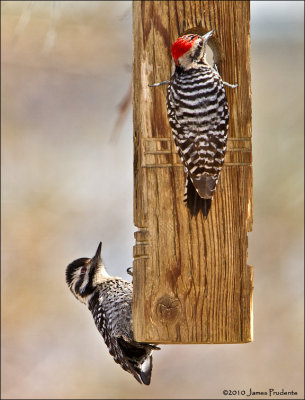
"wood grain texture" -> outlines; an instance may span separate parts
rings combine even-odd
[[[247,264],[248,233],[252,228],[252,176],[250,57],[250,6],[248,1],[134,1],[133,6],[133,102],[134,128],[134,222],[138,230],[135,234],[133,273],[134,294],[133,313],[135,337],[137,341],[160,343],[244,343],[252,340],[252,302],[253,270]],[[215,34],[211,43],[220,73],[225,81],[240,84],[237,89],[226,88],[230,112],[230,123],[227,155],[208,218],[204,221],[200,212],[197,217],[192,217],[183,201],[184,187],[183,167],[177,154],[167,116],[166,103],[166,86],[151,88],[148,84],[168,80],[173,71],[170,50],[171,44],[181,35],[192,31],[202,33],[215,29]]]

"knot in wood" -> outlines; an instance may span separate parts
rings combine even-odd
[[[165,295],[158,299],[156,303],[156,316],[159,321],[163,323],[173,323],[177,318],[181,311],[180,301],[176,298],[171,297],[167,295]]]

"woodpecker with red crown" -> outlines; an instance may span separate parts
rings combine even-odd
[[[224,86],[237,87],[237,85],[230,85],[222,80],[216,68],[209,65],[206,59],[207,42],[214,32],[213,30],[204,35],[188,34],[178,38],[172,46],[171,51],[175,64],[175,70],[170,80],[148,86],[159,86],[163,84],[168,84],[167,97],[167,106],[168,116],[179,155],[183,163],[186,178],[185,189],[185,200],[192,215],[197,215],[201,209],[204,219],[208,215],[212,200],[224,161],[226,147],[229,118],[229,111]]]

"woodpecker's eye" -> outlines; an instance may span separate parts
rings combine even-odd
[[[80,271],[81,274],[85,274],[87,269],[87,267],[83,266]]]

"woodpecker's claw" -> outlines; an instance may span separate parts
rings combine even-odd
[[[236,84],[230,84],[224,81],[223,82],[224,85],[234,89],[235,88],[239,87],[238,86],[237,82]]]
[[[234,89],[235,88],[239,87],[238,86],[237,82],[236,84],[231,84],[227,82],[223,81],[223,83],[224,85]],[[216,62],[213,66],[214,70],[219,74],[218,68]]]
[[[168,81],[164,81],[157,83],[147,85],[150,87],[157,87],[163,85],[168,84],[170,83],[169,79]]]
[[[127,273],[131,276],[133,276],[133,270],[132,272],[133,268],[132,267],[128,267],[130,268],[127,268]]]

